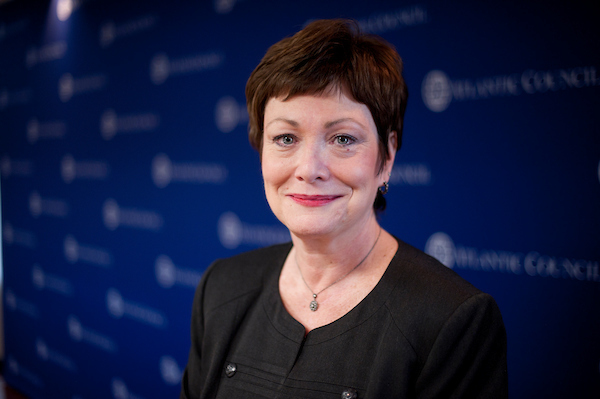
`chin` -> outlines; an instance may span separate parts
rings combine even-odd
[[[315,215],[313,216],[306,216],[299,218],[293,218],[296,220],[288,220],[284,223],[289,230],[291,234],[300,238],[306,238],[324,236],[334,234],[339,231],[342,226],[337,220],[327,220],[322,216]]]

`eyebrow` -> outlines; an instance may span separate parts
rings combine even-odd
[[[265,126],[265,128],[275,122],[284,122],[294,127],[298,127],[299,125],[300,124],[296,121],[284,118],[279,117],[272,120],[268,123]]]
[[[338,124],[340,124],[346,122],[350,122],[355,123],[362,127],[364,126],[353,118],[342,118],[337,120],[336,120],[329,122],[328,121],[325,125],[325,128],[330,128]]]
[[[340,124],[346,122],[352,122],[357,124],[362,127],[364,126],[353,118],[342,118],[337,120],[336,120],[325,123],[324,127],[328,129],[338,124]],[[264,126],[266,127],[270,125],[275,122],[284,122],[294,127],[298,127],[300,125],[297,121],[289,119],[279,117],[272,120]]]

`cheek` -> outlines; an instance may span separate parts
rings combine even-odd
[[[377,170],[377,163],[375,158],[369,156],[364,158],[353,159],[349,162],[341,164],[336,167],[336,174],[339,179],[348,185],[357,189],[360,188],[364,189],[379,185],[378,184],[378,176],[376,176]]]
[[[286,170],[285,163],[280,162],[276,162],[267,158],[263,158],[262,165],[262,173],[265,186],[266,189],[272,188],[270,189],[276,188],[280,185],[284,183],[287,179],[288,172]]]

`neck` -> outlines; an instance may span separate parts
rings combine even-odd
[[[299,237],[292,234],[294,246],[294,256],[304,279],[309,286],[316,291],[324,287],[355,268],[360,261],[368,255],[373,249],[381,232],[381,228],[373,217],[371,223],[366,223],[365,228],[342,234],[338,234],[333,237],[328,236],[314,237]],[[370,261],[366,258],[361,266],[365,266]]]

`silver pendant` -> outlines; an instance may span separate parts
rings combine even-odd
[[[311,311],[315,312],[318,308],[318,304],[316,300],[312,300],[310,303],[310,307],[309,305]]]

